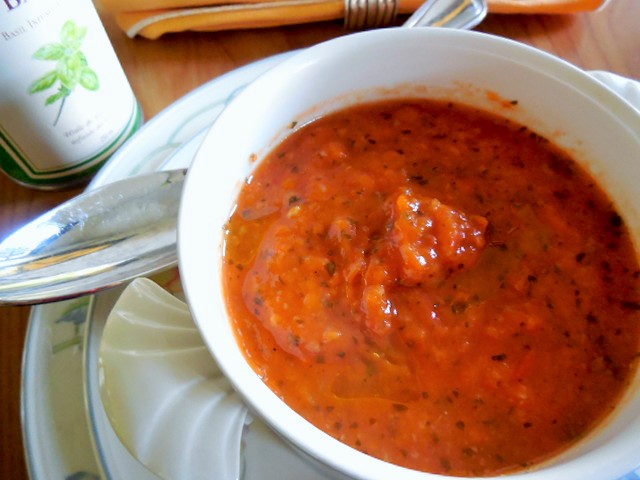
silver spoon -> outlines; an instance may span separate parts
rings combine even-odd
[[[11,235],[0,244],[0,304],[26,305],[51,302],[97,292],[120,284],[138,276],[148,275],[177,265],[176,238],[176,227],[179,203],[186,170],[173,170],[152,173],[112,183],[74,198],[36,219]],[[428,0],[405,22],[404,27],[435,26],[466,29],[475,27],[487,14],[486,0]]]
[[[147,275],[175,265],[177,261],[176,242],[176,224],[180,199],[186,170],[171,170],[134,177],[109,184],[76,197],[34,220],[11,235],[0,244],[0,304],[24,305],[56,301],[94,292],[117,285],[138,276]]]

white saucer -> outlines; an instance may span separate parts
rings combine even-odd
[[[51,478],[72,480],[95,479],[153,479],[158,478],[134,459],[116,437],[106,417],[97,389],[97,357],[101,331],[107,314],[121,292],[114,290],[90,297],[36,307],[32,311],[25,347],[22,388],[22,411],[23,433],[28,469],[32,480],[42,480]],[[187,166],[204,135],[204,129],[214,121],[225,106],[241,88],[290,54],[284,54],[260,61],[218,78],[197,89],[160,113],[144,126],[105,166],[91,184],[91,188],[125,177],[157,169]],[[269,430],[257,425],[251,437],[247,440],[243,478],[282,478],[327,479],[285,447]],[[640,109],[640,83],[605,72],[593,72],[593,76],[607,85]],[[640,479],[640,469],[626,476],[625,480]],[[288,472],[295,476],[283,477],[279,472]]]

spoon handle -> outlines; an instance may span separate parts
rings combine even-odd
[[[0,304],[26,305],[51,302],[75,297],[112,287],[138,276],[145,275],[173,266],[177,263],[176,242],[176,226],[181,193],[187,169],[180,169],[153,173],[134,177],[112,183],[78,196],[41,216],[12,234],[0,243]]]
[[[402,26],[405,27],[422,27],[426,26],[454,28],[461,29],[470,29],[478,25],[485,17],[488,11],[487,0],[427,0],[408,18]]]

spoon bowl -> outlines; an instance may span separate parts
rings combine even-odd
[[[116,286],[137,276],[150,274],[173,266],[177,263],[176,240],[176,223],[182,188],[187,170],[173,170],[153,173],[116,182],[78,196],[39,217],[4,240],[0,245],[0,303],[20,305],[58,301]]]

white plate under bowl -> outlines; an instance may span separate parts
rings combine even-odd
[[[22,428],[29,475],[33,480],[58,479],[76,480],[157,478],[135,460],[117,438],[107,419],[97,391],[97,342],[108,311],[115,301],[118,290],[97,295],[94,300],[101,306],[99,311],[89,306],[92,296],[33,308],[26,337],[22,384]],[[160,113],[144,126],[103,168],[92,183],[93,187],[133,175],[166,167],[168,161],[189,164],[191,157],[190,148],[197,148],[203,129],[212,123],[231,98],[250,81],[289,55],[284,54],[257,62],[218,78],[194,91]],[[640,87],[637,82],[606,72],[593,72],[593,76],[607,85],[640,109]],[[264,469],[268,459],[278,458],[272,451],[279,451],[279,445],[267,443],[256,445],[245,471],[265,474],[253,478],[274,478],[275,472]],[[310,469],[298,479],[323,478]],[[640,469],[625,476],[625,480],[640,480]],[[277,471],[286,471],[290,466],[277,460]],[[85,352],[87,368],[83,371]],[[267,439],[271,432],[261,432]],[[85,385],[88,391],[85,405]]]

